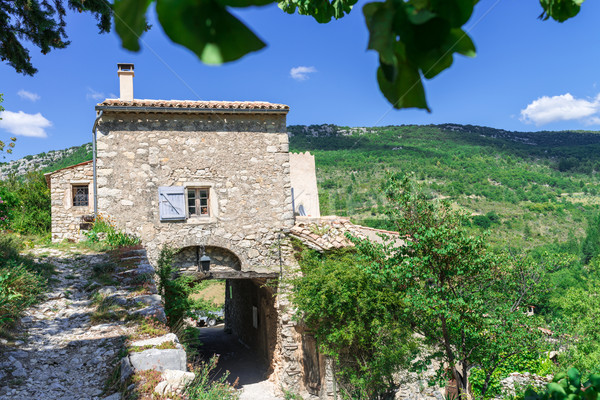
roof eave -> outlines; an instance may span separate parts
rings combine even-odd
[[[200,108],[168,107],[124,106],[96,105],[95,109],[96,111],[129,113],[156,113],[179,114],[194,114],[201,113],[205,114],[209,113],[224,114],[287,114],[290,109],[260,109],[256,108],[242,109],[230,108],[232,109],[222,108]]]

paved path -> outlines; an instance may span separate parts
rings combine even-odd
[[[241,395],[240,400],[278,400],[283,399],[274,395],[274,387],[272,383],[266,379],[267,366],[260,362],[260,358],[255,352],[241,344],[235,334],[226,334],[223,330],[223,324],[210,328],[201,328],[201,333],[200,338],[202,345],[199,350],[204,359],[208,359],[214,354],[219,354],[219,362],[217,366],[218,372],[217,376],[221,376],[226,370],[230,372],[228,380],[231,384],[238,379],[238,387],[241,388]]]
[[[104,385],[110,373],[111,360],[115,357],[122,341],[123,328],[117,324],[90,325],[90,315],[94,309],[85,288],[92,264],[106,261],[106,256],[86,255],[75,258],[55,249],[37,249],[38,253],[44,252],[51,255],[43,261],[56,265],[56,282],[52,284],[51,291],[43,302],[27,310],[21,321],[20,336],[16,342],[8,342],[4,339],[0,344],[0,399],[21,400],[93,400],[102,398]]]

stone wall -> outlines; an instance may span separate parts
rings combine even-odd
[[[105,112],[101,119],[97,144],[98,152],[98,197],[99,211],[112,217],[121,229],[140,237],[148,250],[150,259],[155,260],[162,245],[167,244],[176,248],[202,245],[226,248],[240,259],[242,270],[268,270],[276,261],[272,247],[280,230],[291,227],[294,221],[292,207],[288,145],[284,114],[258,114],[246,113],[242,115],[186,114],[138,114]],[[211,217],[189,218],[185,221],[160,221],[158,189],[163,186],[210,187]]]
[[[52,220],[51,229],[53,242],[59,242],[65,239],[74,240],[76,241],[80,239],[80,226],[82,222],[82,216],[93,214],[93,175],[92,162],[90,161],[56,171],[45,175],[50,188],[51,194],[51,208]],[[88,190],[89,194],[87,207],[77,206],[73,206],[73,185],[88,185]]]
[[[290,177],[294,195],[294,212],[298,215],[303,215],[299,209],[303,208],[306,217],[320,218],[320,209],[316,176],[315,161],[314,156],[308,152],[304,153],[290,153]]]

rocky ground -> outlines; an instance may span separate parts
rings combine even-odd
[[[107,256],[94,254],[76,255],[67,251],[52,249],[37,249],[31,254],[55,265],[57,273],[45,300],[28,310],[23,317],[15,341],[0,340],[0,399],[72,400],[119,399],[118,394],[111,396],[103,390],[112,370],[113,361],[122,345],[127,328],[120,322],[92,324],[90,320],[95,308],[90,299],[93,292],[86,290],[92,265],[106,261]]]

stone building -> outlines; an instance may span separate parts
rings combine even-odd
[[[121,95],[119,99],[107,99],[96,106],[95,141],[96,150],[95,173],[91,161],[46,175],[52,190],[52,235],[54,242],[68,239],[77,240],[83,216],[97,213],[112,220],[118,228],[141,239],[151,262],[155,262],[163,245],[178,250],[176,262],[182,273],[190,274],[199,279],[226,279],[226,326],[248,345],[253,347],[268,367],[268,373],[277,386],[311,397],[327,397],[332,394],[331,379],[317,353],[315,344],[292,319],[285,293],[276,283],[284,268],[298,269],[286,237],[295,223],[295,213],[319,216],[314,160],[308,153],[293,157],[298,173],[291,174],[286,123],[287,105],[262,102],[139,100],[133,97],[133,65],[119,64]],[[295,211],[291,188],[298,186],[299,200]],[[201,262],[210,258],[208,268]],[[94,185],[98,194],[94,200]],[[97,211],[92,207],[97,200]]]
[[[52,223],[51,228],[53,241],[58,242],[66,239],[76,241],[80,239],[81,233],[81,228],[86,228],[89,222],[87,217],[93,215],[93,202],[89,200],[94,196],[93,176],[92,161],[86,162],[64,168],[45,175],[51,194],[51,205]]]

